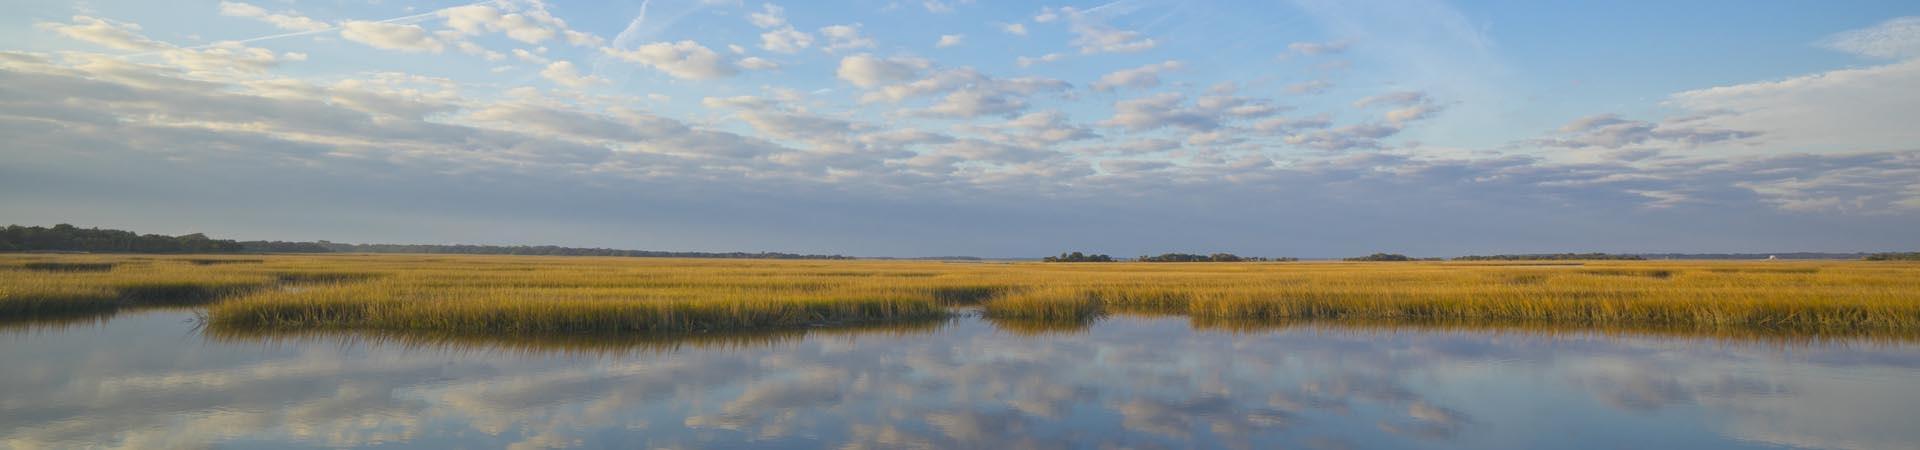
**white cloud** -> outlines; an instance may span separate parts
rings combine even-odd
[[[1404,125],[1405,123],[1429,118],[1441,111],[1444,107],[1430,103],[1421,103],[1391,110],[1384,114],[1384,119],[1396,125]]]
[[[1047,23],[1065,19],[1069,30],[1076,35],[1072,42],[1084,54],[1107,53],[1126,53],[1144,51],[1158,46],[1156,40],[1136,31],[1119,29],[1106,23],[1105,18],[1091,12],[1071,7],[1047,8],[1034,18],[1036,22]]]
[[[1109,119],[1101,122],[1102,126],[1119,127],[1132,131],[1145,131],[1167,127],[1177,127],[1200,131],[1215,129],[1219,124],[1216,119],[1198,111],[1183,107],[1186,98],[1178,93],[1167,92],[1141,98],[1117,101],[1114,105],[1114,115]]]
[[[547,64],[551,61],[544,56],[534,52],[523,49],[513,49],[511,52],[513,56],[525,62],[536,64]]]
[[[876,47],[874,39],[860,35],[860,24],[853,25],[835,25],[824,27],[819,30],[820,34],[826,37],[828,42],[822,49],[829,52],[855,49]]]
[[[541,76],[560,85],[577,89],[606,83],[605,79],[595,76],[582,76],[571,61],[555,61],[540,72]]]
[[[770,51],[791,54],[810,47],[815,39],[808,33],[799,31],[793,27],[787,26],[781,28],[768,31],[761,34],[762,43],[760,48]]]
[[[1016,58],[1016,64],[1021,67],[1029,67],[1037,64],[1044,63],[1055,62],[1065,58],[1065,55],[1061,53],[1049,53],[1036,57],[1030,57],[1022,56]]]
[[[442,15],[447,17],[449,26],[466,34],[479,34],[482,30],[502,32],[512,39],[529,44],[538,44],[557,35],[554,31],[538,25],[525,16],[517,14],[501,14],[489,7],[483,6],[465,6],[440,11]],[[463,14],[465,11],[485,11],[479,14]]]
[[[1379,140],[1389,137],[1401,131],[1400,127],[1386,124],[1369,123],[1350,125],[1332,129],[1306,132],[1288,135],[1284,140],[1288,144],[1329,151],[1381,148],[1382,144]]]
[[[1158,86],[1161,82],[1159,77],[1161,73],[1184,68],[1184,62],[1169,60],[1160,63],[1116,71],[1102,76],[1091,85],[1094,90],[1101,91],[1111,91],[1121,88],[1131,88],[1142,89]]]
[[[341,25],[341,36],[347,40],[357,42],[381,49],[409,52],[441,52],[445,47],[445,43],[437,39],[420,26],[409,24],[400,24],[365,21],[349,21]]]
[[[736,63],[740,68],[748,70],[770,70],[777,69],[781,66],[773,61],[758,57],[748,57],[738,60]]]
[[[598,46],[605,41],[594,35],[570,29],[566,23],[545,10],[542,3],[530,2],[531,7],[517,11],[503,10],[494,6],[484,5],[470,5],[453,7],[440,10],[435,13],[438,17],[444,18],[446,26],[461,35],[477,35],[487,32],[499,32],[511,39],[529,44],[539,44],[549,39],[561,37],[570,44],[578,46]],[[501,7],[514,5],[510,3],[500,3]]]
[[[762,11],[749,13],[749,22],[755,26],[764,29],[770,29],[780,27],[787,24],[784,14],[784,9],[781,7],[772,3],[763,4]]]
[[[483,57],[486,61],[495,62],[504,60],[506,55],[496,51],[491,50],[477,44],[466,41],[459,41],[454,46],[464,53]]]
[[[919,71],[928,67],[927,61],[910,58],[881,58],[865,53],[848,56],[842,59],[836,71],[836,77],[863,88],[873,88],[886,84],[913,79]]]
[[[1920,57],[1920,16],[1910,16],[1891,19],[1872,27],[1839,33],[1821,41],[1822,45],[1832,49],[1869,57],[1888,59],[1899,59]]]
[[[272,14],[263,8],[247,3],[227,1],[221,1],[219,13],[226,16],[254,18],[271,24],[278,28],[293,31],[315,31],[330,28],[329,24],[300,15],[289,13]]]
[[[1045,111],[1025,114],[994,126],[970,127],[973,132],[986,135],[988,140],[1029,147],[1043,147],[1067,142],[1097,139],[1098,135],[1088,128],[1071,122],[1066,115],[1058,111]]]
[[[1009,115],[1024,110],[1028,104],[1022,99],[1004,92],[992,91],[981,89],[964,89],[950,93],[939,102],[923,110],[917,111],[920,115],[934,117],[971,118],[992,115]]]
[[[1006,23],[1000,25],[1000,29],[1005,33],[1018,36],[1028,36],[1028,31],[1024,24],[1018,23]]]
[[[1253,129],[1263,132],[1282,134],[1291,134],[1306,130],[1328,128],[1332,123],[1331,116],[1323,113],[1318,115],[1306,117],[1277,117],[1261,121],[1253,125]]]
[[[151,39],[139,33],[141,27],[137,24],[111,21],[85,16],[73,16],[74,23],[61,23],[41,22],[36,27],[53,31],[60,35],[106,47],[127,50],[156,52],[172,66],[203,76],[211,76],[215,74],[255,73],[264,71],[286,61],[301,61],[306,59],[307,54],[290,52],[277,54],[267,49],[249,47],[237,42],[225,41],[194,48],[184,48]]]
[[[603,50],[608,54],[627,61],[643,64],[677,78],[693,80],[706,80],[730,76],[738,73],[738,68],[728,62],[719,54],[693,41],[684,40],[672,43],[662,42],[646,44],[631,50],[618,50],[610,48]]]
[[[1920,102],[1920,68],[1920,58],[1887,65],[1843,69],[1773,81],[1742,84],[1681,92],[1670,97],[1668,104],[1693,112],[1684,125],[1689,127],[1765,132],[1764,142],[1768,147],[1788,151],[1819,151],[1823,152],[1912,149],[1920,139],[1920,127],[1912,126],[1914,106]]]
[[[936,48],[947,48],[959,46],[964,43],[964,35],[958,34],[949,34],[940,36],[935,45]]]
[[[1323,93],[1332,87],[1332,83],[1322,80],[1310,80],[1312,81],[1301,82],[1287,85],[1284,89],[1289,93],[1305,95]]]
[[[40,22],[35,25],[40,28],[53,31],[66,37],[115,49],[133,51],[149,51],[170,48],[170,45],[158,42],[139,34],[140,26],[136,24],[112,21],[81,15],[72,16],[73,23]]]
[[[1375,106],[1407,106],[1425,102],[1428,98],[1424,92],[1414,91],[1397,91],[1364,98],[1353,103],[1354,108],[1365,108]]]
[[[1288,44],[1288,48],[1291,53],[1312,56],[1337,54],[1345,52],[1348,48],[1350,44],[1344,41],[1336,41],[1334,42],[1296,42]]]
[[[954,11],[954,6],[946,1],[940,0],[922,0],[922,6],[926,11],[934,13],[950,13]],[[971,3],[972,0],[958,0],[957,2],[962,4]]]

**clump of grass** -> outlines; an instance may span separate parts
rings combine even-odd
[[[1090,320],[1104,314],[1103,303],[1097,296],[1097,292],[1088,289],[1062,286],[1050,286],[1044,288],[1029,290],[997,299],[984,305],[984,315],[991,318],[1042,321],[1077,322]]]
[[[80,283],[63,282],[59,277],[45,276],[27,276],[13,275],[0,278],[0,317],[52,316],[110,312],[120,304],[117,293],[108,286]]]
[[[54,261],[38,263],[71,265],[106,264],[110,271],[37,270],[0,271],[0,318],[49,317],[109,313],[126,306],[195,304],[260,289],[272,284],[271,277],[251,273],[202,270],[176,264],[132,264]]]
[[[1677,272],[1669,269],[1644,269],[1609,268],[1605,269],[1591,269],[1579,271],[1583,273],[1597,275],[1618,276],[1641,277],[1664,279],[1670,278]]]
[[[208,266],[206,265],[234,264],[260,264],[266,261],[262,259],[245,259],[223,258],[191,258],[181,260],[194,265]]]
[[[108,262],[27,262],[20,265],[20,267],[27,270],[51,272],[103,272],[112,270],[117,264]]]
[[[320,340],[335,340],[355,345],[392,345],[404,348],[459,352],[529,354],[621,355],[639,353],[671,353],[690,348],[715,349],[755,348],[784,343],[799,342],[809,336],[908,336],[929,334],[946,325],[949,321],[938,318],[860,323],[826,327],[767,328],[702,332],[627,333],[620,332],[522,333],[321,328],[270,328],[213,324],[202,330],[204,335],[214,341],[251,342],[290,342]]]
[[[668,290],[518,288],[510,286],[467,288],[437,286],[430,280],[410,279],[385,282],[334,285],[294,291],[267,292],[215,305],[210,312],[211,322],[220,327],[369,328],[373,329],[490,332],[681,332],[789,327],[944,317],[946,311],[933,300],[885,290],[856,289],[797,292],[774,290],[724,289],[707,292]]]

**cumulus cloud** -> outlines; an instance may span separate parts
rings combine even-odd
[[[1398,91],[1367,97],[1354,102],[1353,107],[1358,108],[1366,108],[1376,106],[1398,106],[1402,107],[1427,102],[1427,96],[1424,92],[1412,91]]]
[[[1096,91],[1111,91],[1121,88],[1132,88],[1141,89],[1154,87],[1160,84],[1160,74],[1170,71],[1182,69],[1185,64],[1179,61],[1170,60],[1159,63],[1147,65],[1113,72],[1104,75],[1090,85]]]
[[[547,11],[543,3],[536,1],[527,3],[523,9],[516,3],[501,2],[495,5],[480,4],[450,7],[435,12],[436,16],[445,19],[445,26],[461,35],[471,36],[489,32],[501,33],[511,39],[528,44],[539,44],[550,39],[560,38],[573,45],[582,46],[596,46],[605,42],[601,37],[571,29],[566,22]]]
[[[1140,32],[1120,29],[1108,24],[1105,17],[1100,14],[1071,7],[1046,7],[1034,18],[1036,22],[1047,23],[1065,19],[1069,29],[1075,36],[1072,42],[1084,54],[1109,53],[1127,53],[1143,51],[1156,47],[1158,43],[1155,39],[1146,36]]]
[[[1910,16],[1891,19],[1869,28],[1847,31],[1829,37],[1821,42],[1823,46],[1836,50],[1874,58],[1897,59],[1920,57],[1920,16]]]
[[[1037,64],[1055,62],[1065,58],[1065,55],[1061,53],[1050,53],[1036,57],[1021,56],[1016,58],[1016,64],[1021,67],[1029,67]]]
[[[1297,133],[1286,136],[1284,140],[1288,144],[1323,150],[1336,151],[1360,149],[1376,149],[1382,146],[1379,140],[1398,133],[1402,128],[1393,125],[1370,123],[1364,123],[1335,128]]]
[[[1331,126],[1332,120],[1330,115],[1323,113],[1318,115],[1305,117],[1277,117],[1263,120],[1254,124],[1253,129],[1267,133],[1290,134],[1305,130],[1318,129],[1323,129]]]
[[[1322,80],[1312,80],[1301,82],[1287,85],[1284,89],[1290,93],[1303,95],[1324,93],[1332,87],[1332,83]]]
[[[1024,99],[1005,92],[976,89],[965,89],[949,93],[939,102],[925,109],[918,111],[920,115],[932,117],[969,118],[991,115],[1009,115],[1023,110],[1028,106]]]
[[[1028,31],[1025,25],[1020,23],[1006,23],[1000,25],[1001,31],[1007,34],[1018,36],[1028,36]]]
[[[1618,115],[1609,113],[1582,117],[1560,127],[1558,136],[1527,141],[1532,144],[1571,148],[1596,148],[1617,149],[1625,147],[1647,145],[1692,147],[1707,144],[1751,138],[1761,135],[1757,132],[1697,127],[1688,124],[1689,120],[1679,120],[1662,123],[1622,119]]]
[[[757,27],[765,29],[769,29],[781,27],[787,24],[784,14],[784,8],[772,3],[764,3],[761,11],[750,13],[748,17],[750,23]]]
[[[1680,92],[1666,100],[1669,105],[1686,110],[1684,127],[1708,130],[1739,130],[1749,136],[1764,132],[1763,142],[1772,147],[1802,151],[1839,152],[1912,149],[1915,142],[1920,142],[1920,127],[1911,126],[1912,105],[1920,104],[1920,89],[1910,88],[1920,84],[1920,57],[1886,65],[1835,70],[1772,81],[1731,85]]]
[[[875,47],[877,43],[872,39],[860,34],[860,24],[851,25],[836,25],[824,27],[819,30],[820,34],[827,38],[827,44],[821,48],[829,52]]]
[[[813,46],[814,38],[811,34],[800,31],[790,26],[780,28],[761,33],[761,48],[768,51],[791,54]]]
[[[781,66],[773,61],[758,57],[746,57],[735,62],[740,68],[748,70],[770,70],[777,69]]]
[[[1113,105],[1114,115],[1100,124],[1104,126],[1118,127],[1133,131],[1144,131],[1167,127],[1177,127],[1201,131],[1210,130],[1219,126],[1218,120],[1210,115],[1184,106],[1185,97],[1178,93],[1162,93],[1146,97],[1118,101]]]
[[[69,38],[119,50],[138,51],[148,51],[166,49],[172,46],[150,39],[140,34],[141,27],[137,24],[118,22],[82,15],[72,16],[72,23],[41,22],[35,25],[40,28],[49,30]]]
[[[936,48],[947,48],[959,46],[963,44],[965,39],[964,35],[958,34],[947,34],[939,37],[935,45]]]
[[[842,58],[835,74],[838,78],[863,88],[872,88],[891,83],[912,79],[922,70],[928,67],[929,63],[924,60],[912,58],[883,58],[863,53]]]
[[[685,40],[677,42],[659,42],[642,45],[630,50],[604,49],[605,53],[623,60],[645,65],[677,78],[693,80],[705,80],[725,77],[737,74],[739,69],[719,54],[693,41]],[[755,62],[754,66],[765,67],[765,63]]]
[[[332,27],[326,23],[293,13],[271,13],[265,9],[255,5],[240,2],[222,1],[219,8],[219,14],[226,16],[253,18],[273,25],[278,28],[293,31],[313,31],[322,30]]]
[[[189,72],[204,75],[219,73],[259,73],[288,61],[301,61],[306,59],[306,54],[293,52],[277,53],[231,41],[225,41],[194,48],[185,48],[151,39],[139,33],[141,27],[137,24],[112,21],[85,16],[73,16],[73,23],[40,22],[37,27],[53,31],[65,37],[115,49],[155,52],[173,66]]]
[[[1336,41],[1332,42],[1295,42],[1291,43],[1287,46],[1290,53],[1295,54],[1311,56],[1339,54],[1345,52],[1349,48],[1350,43],[1343,41]]]
[[[584,88],[594,85],[607,83],[605,79],[594,76],[582,76],[573,63],[568,61],[557,61],[550,64],[540,72],[541,76],[557,84],[572,88]]]
[[[1006,129],[1017,130],[1024,133],[1025,140],[1034,144],[1049,145],[1072,141],[1091,139],[1099,137],[1092,130],[1071,122],[1066,115],[1058,111],[1048,111],[1027,114],[1011,120],[1002,125]]]
[[[1036,94],[1066,91],[1072,85],[1060,80],[1036,77],[996,78],[970,68],[935,70],[923,78],[905,82],[901,79],[892,79],[890,84],[873,89],[861,97],[862,102],[899,102],[912,98],[946,94],[939,102],[927,108],[911,111],[915,115],[928,117],[969,118],[991,115],[1011,115],[1023,111],[1029,105],[1027,98]],[[912,67],[925,67],[926,61],[907,59],[903,64],[920,64]]]
[[[382,49],[409,52],[441,52],[447,45],[418,25],[365,21],[349,21],[341,25],[341,36],[347,40]]]

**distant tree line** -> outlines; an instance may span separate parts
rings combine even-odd
[[[1889,252],[1887,253],[1877,253],[1866,256],[1862,259],[1869,261],[1920,261],[1920,252]]]
[[[546,245],[538,246],[521,246],[402,244],[345,244],[320,241],[320,244],[335,252],[370,253],[480,254],[485,255],[594,256],[635,257],[716,258],[753,259],[855,259],[847,256],[835,255],[798,254],[775,252],[679,252],[566,247]]]
[[[1440,258],[1416,258],[1407,256],[1402,254],[1386,253],[1375,253],[1368,256],[1345,258],[1344,261],[1392,262],[1407,261],[1440,261],[1444,259]]]
[[[1111,256],[1103,254],[1095,254],[1089,255],[1077,251],[1069,253],[1063,253],[1057,256],[1049,256],[1041,258],[1043,262],[1113,262],[1115,261]]]
[[[1246,262],[1297,261],[1297,258],[1282,257],[1278,258],[1256,257],[1244,257],[1229,253],[1215,253],[1207,255],[1178,253],[1165,253],[1157,256],[1142,255],[1133,260],[1137,262]],[[1042,258],[1042,262],[1113,262],[1118,261],[1107,254],[1087,254],[1080,252],[1072,252]]]
[[[1639,255],[1598,253],[1559,253],[1555,254],[1521,254],[1499,255],[1471,255],[1451,258],[1456,261],[1527,261],[1550,260],[1644,260],[1645,258]]]
[[[244,241],[213,239],[199,233],[176,236],[152,234],[143,235],[128,231],[96,228],[81,228],[66,223],[49,227],[10,225],[0,231],[0,251],[62,251],[116,253],[319,253],[342,252],[365,253],[427,253],[452,254],[654,257],[769,259],[854,259],[843,255],[821,255],[772,252],[676,252],[547,246],[433,245],[401,244],[348,244],[328,242]]]
[[[1297,261],[1297,258],[1283,257],[1276,258],[1258,257],[1244,257],[1229,253],[1215,253],[1207,255],[1176,253],[1166,253],[1156,256],[1139,256],[1135,260],[1139,262],[1257,262],[1280,261]]]
[[[1796,252],[1784,253],[1646,253],[1637,255],[1649,260],[1758,260],[1770,259],[1809,260],[1861,259],[1871,255],[1866,253]]]
[[[236,241],[213,239],[198,233],[176,236],[152,234],[143,235],[127,231],[95,228],[81,228],[68,224],[59,224],[52,227],[10,225],[0,231],[0,251],[70,251],[93,252],[156,253],[221,253],[243,251],[243,246]]]

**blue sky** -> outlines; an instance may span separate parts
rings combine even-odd
[[[549,244],[678,250],[775,250],[897,256],[932,255],[1029,256],[1076,249],[1125,255],[1175,251],[1323,257],[1390,251],[1429,255],[1567,251],[1836,251],[1920,248],[1920,130],[1907,124],[1920,98],[1920,6],[1909,2],[1615,2],[1575,5],[1512,1],[1071,2],[861,1],[829,4],[749,1],[447,2],[257,0],[252,2],[8,2],[0,26],[0,116],[0,211],[8,222],[77,224],[252,238],[381,242]]]

